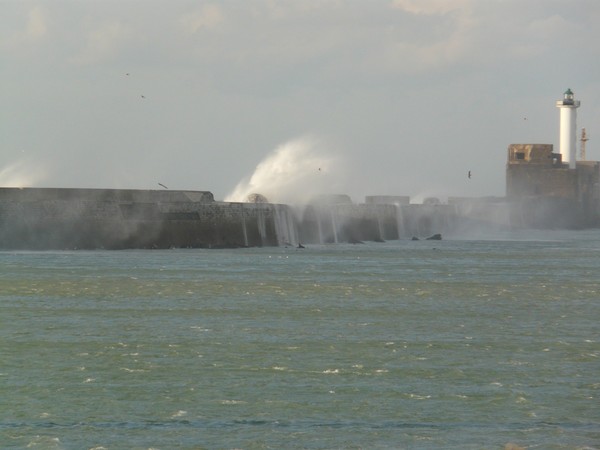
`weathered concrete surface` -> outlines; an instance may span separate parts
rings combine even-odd
[[[181,191],[157,191],[97,189],[24,189],[0,188],[0,248],[11,249],[92,249],[96,248],[117,249],[129,248],[214,247],[266,246],[278,244],[275,223],[276,205],[215,202],[211,192]]]
[[[313,203],[299,207],[266,203],[236,203],[216,202],[210,192],[192,191],[88,189],[0,188],[0,249],[104,249],[189,247],[196,248],[224,248],[375,241],[418,238],[423,239],[436,234],[446,237],[463,237],[518,228],[580,228],[599,225],[597,204],[598,198],[586,183],[594,183],[596,164],[580,165],[574,173],[581,169],[581,177],[591,176],[588,181],[578,179],[577,195],[593,206],[585,209],[580,202],[568,197],[536,195],[521,195],[503,198],[449,198],[447,204],[432,201],[425,204],[410,204],[406,196],[371,196],[365,204],[354,204],[347,195],[322,196]]]
[[[354,204],[342,203],[309,205],[301,212],[298,225],[300,241],[306,243],[329,243],[409,239],[414,236],[425,238],[433,234],[451,232],[457,228],[458,219],[456,207],[449,205],[438,205],[394,204],[374,203]],[[388,196],[391,202],[394,197]]]
[[[168,248],[172,247],[225,248],[256,246],[298,245],[302,243],[325,243],[379,241],[425,237],[438,233],[451,234],[458,222],[456,206],[439,204],[411,205],[406,197],[380,196],[370,198],[369,204],[353,204],[347,195],[321,196],[313,204],[294,209],[288,206],[265,203],[235,203],[215,202],[211,192],[150,190],[7,188],[0,188],[0,249],[83,249]]]
[[[160,202],[171,203],[187,202],[202,203],[211,203],[215,201],[212,192],[206,191],[149,190],[121,189],[91,189],[69,188],[14,188],[0,187],[0,201],[26,202],[41,201],[64,200],[107,202],[130,202],[143,203],[147,202],[154,203]]]
[[[506,197],[511,206],[514,221],[523,227],[540,228],[584,228],[600,226],[600,163],[596,161],[577,161],[574,169],[569,168],[568,164],[562,162],[561,155],[553,152],[552,144],[511,144],[508,148],[506,172]]]

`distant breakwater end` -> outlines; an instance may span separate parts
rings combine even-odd
[[[212,193],[205,191],[94,189],[44,188],[0,188],[0,248],[32,250],[61,249],[110,249],[227,248],[292,245],[395,240],[416,237],[423,239],[438,234],[445,236],[467,235],[472,232],[521,228],[581,228],[599,225],[585,220],[574,205],[550,199],[542,202],[508,201],[503,198],[451,198],[446,205],[436,201],[427,201],[422,204],[411,204],[408,197],[394,196],[367,196],[365,203],[355,204],[346,195],[322,196],[306,205],[295,206],[262,202],[216,202]]]

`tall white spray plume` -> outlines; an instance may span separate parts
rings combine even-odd
[[[340,161],[333,153],[330,146],[324,140],[309,136],[304,136],[287,142],[279,146],[261,162],[257,166],[253,174],[239,183],[231,194],[226,197],[224,201],[235,202],[245,202],[251,194],[262,194],[270,203],[302,204],[309,201],[314,197],[320,194],[338,193],[343,187],[345,174]]]
[[[45,171],[40,167],[28,160],[20,160],[0,168],[0,186],[7,187],[16,187],[20,188],[27,187],[33,187],[45,177]]]

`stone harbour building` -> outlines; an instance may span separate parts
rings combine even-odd
[[[552,144],[511,144],[508,149],[508,159],[506,171],[506,200],[511,202],[516,210],[527,215],[524,225],[534,228],[576,228],[597,227],[600,223],[599,219],[600,197],[600,161],[576,161],[574,168],[570,168],[568,163],[562,162],[560,153],[554,153]]]
[[[581,103],[574,98],[574,94],[569,88],[564,94],[564,98],[555,103],[560,110],[560,148],[555,152],[552,144],[511,144],[508,148],[508,154],[506,172],[506,197],[517,214],[523,214],[523,225],[535,228],[583,228],[600,226],[600,162],[585,160],[585,130],[582,130],[582,145],[581,160],[576,159],[576,111]]]

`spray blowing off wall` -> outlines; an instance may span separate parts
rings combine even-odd
[[[279,146],[256,166],[254,173],[246,179],[241,181],[224,200],[231,202],[247,202],[252,194],[259,194],[272,203],[299,204],[304,204],[320,194],[330,193],[342,188],[345,176],[345,172],[341,160],[334,155],[330,146],[324,140],[311,136],[304,136],[287,142]]]

